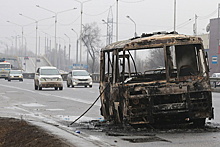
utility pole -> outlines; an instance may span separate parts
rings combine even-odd
[[[174,32],[176,32],[176,0],[174,0]]]
[[[107,43],[110,44],[112,43],[113,37],[113,18],[112,7],[110,7],[107,20]]]
[[[193,26],[193,31],[195,37],[197,34],[197,19],[198,17],[195,13],[195,22]]]
[[[118,9],[118,0],[115,1],[117,1],[116,12],[116,43],[118,40],[118,14],[119,16],[118,12],[119,14]]]

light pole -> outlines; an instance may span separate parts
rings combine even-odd
[[[37,39],[38,27],[38,22],[44,20],[49,19],[54,17],[45,18],[40,20],[37,20],[28,16],[22,15],[24,14],[19,14],[19,15],[31,20],[35,21],[36,25],[36,39],[35,44],[36,42],[35,46],[36,44],[35,48],[36,46],[35,55],[35,59],[36,57],[35,62],[35,72],[37,69],[37,44],[38,42],[37,41],[38,37]]]
[[[176,30],[176,0],[174,0],[174,34]]]
[[[70,51],[71,49],[70,38],[67,34],[63,34],[69,39],[69,65],[70,63]]]
[[[136,24],[134,20],[129,16],[125,16],[134,23],[135,29],[134,37],[137,37],[136,28]]]
[[[22,35],[22,50],[23,48],[23,33],[24,35],[23,31],[23,27],[25,26],[21,25],[20,25],[16,23],[9,21],[7,21],[7,22],[15,25],[21,27],[22,31],[21,33]],[[25,51],[25,57],[26,55],[26,49]],[[26,65],[25,67],[25,72],[26,70]],[[22,53],[21,54],[22,56]]]
[[[125,16],[134,23],[135,29],[134,37],[136,38],[137,37],[136,28],[136,24],[134,20],[129,16]],[[136,62],[136,50],[134,50],[134,56]]]
[[[119,14],[118,9],[118,0],[116,0],[117,4],[116,8],[117,6],[116,11],[116,41],[118,41],[118,14],[119,16],[118,12]]]
[[[74,33],[75,31],[76,37],[77,35],[76,44],[76,62],[78,65],[78,41],[79,37],[78,39],[78,34],[73,28],[71,29]]]
[[[82,61],[82,23],[83,19],[82,21],[83,9],[83,4],[92,0],[87,0],[82,2],[78,0],[74,0],[80,3],[81,5],[81,18],[80,31],[80,64]]]
[[[53,13],[55,16],[55,53],[56,51],[55,55],[54,60],[57,61],[57,34],[56,36],[57,32],[57,15],[61,13],[73,10],[78,9],[76,8],[68,9],[63,11],[57,12],[55,12],[46,8],[42,7],[38,5],[35,6],[39,8],[40,8],[49,12]],[[57,62],[54,63],[56,63],[55,66],[57,66]]]

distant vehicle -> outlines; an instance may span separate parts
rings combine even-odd
[[[220,86],[220,82],[211,82],[211,86],[213,86],[215,88]],[[213,73],[211,77],[214,78],[219,78],[220,80],[220,73]]]
[[[23,77],[22,70],[10,70],[9,74],[8,75],[8,81],[15,80],[23,81]]]
[[[29,60],[29,58],[30,57],[26,56],[25,55],[24,60]]]
[[[38,59],[36,59],[37,62],[41,62],[40,61],[39,57]]]
[[[35,90],[42,90],[42,88],[55,88],[55,90],[58,90],[59,87],[59,90],[63,90],[63,80],[60,74],[58,69],[55,67],[46,66],[38,68],[36,74],[35,72],[34,83]]]
[[[67,78],[67,87],[73,86],[71,87],[78,86],[83,86],[88,87],[86,86],[92,87],[92,79],[89,73],[85,70],[73,70],[69,72]]]
[[[7,79],[8,78],[8,74],[11,69],[12,66],[11,65],[9,62],[3,61],[5,62],[0,62],[0,78],[4,78]]]

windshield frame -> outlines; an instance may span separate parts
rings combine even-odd
[[[56,69],[41,69],[40,74],[41,75],[60,75],[59,71]]]

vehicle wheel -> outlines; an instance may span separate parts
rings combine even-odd
[[[214,82],[214,88],[218,87],[216,86],[216,82]]]
[[[92,85],[89,85],[90,88],[92,88]]]
[[[59,87],[59,90],[63,90],[63,87]]]
[[[85,89],[87,86],[88,85],[85,85]]]
[[[67,80],[67,87],[71,87],[70,86],[68,82]]]
[[[35,83],[35,90],[38,90],[38,87]]]
[[[204,127],[205,123],[205,118],[201,118],[193,120],[193,125],[194,127],[198,127],[201,128],[199,127]]]
[[[23,81],[23,79],[18,80],[21,81]]]
[[[9,82],[12,80],[8,79]]]
[[[55,87],[55,90],[58,90],[58,87]]]
[[[42,87],[39,87],[39,90],[42,90]]]

